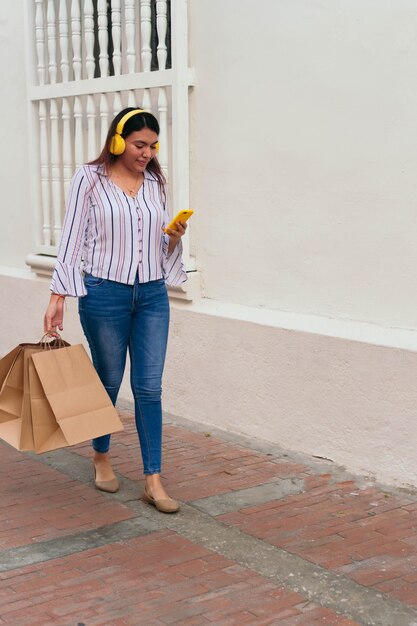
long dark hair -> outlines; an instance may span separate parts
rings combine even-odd
[[[117,161],[119,157],[110,152],[111,139],[115,133],[117,125],[124,115],[136,109],[134,107],[129,107],[119,112],[113,120],[109,128],[104,146],[98,158],[88,163],[91,165],[103,165],[106,169]],[[132,116],[125,124],[121,135],[125,140],[132,132],[139,131],[144,128],[148,128],[159,135],[159,125],[157,119],[150,113],[145,112]],[[147,164],[147,170],[151,172],[156,178],[161,186],[165,185],[166,180],[156,156]]]

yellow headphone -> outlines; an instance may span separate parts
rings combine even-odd
[[[112,136],[109,148],[109,150],[112,154],[117,156],[122,154],[125,150],[125,140],[121,135],[123,131],[124,126],[129,119],[135,115],[142,113],[145,113],[145,111],[140,109],[135,109],[125,114],[118,123],[116,127],[115,134]]]

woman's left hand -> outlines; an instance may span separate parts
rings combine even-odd
[[[167,231],[168,236],[169,234],[170,240],[168,248],[168,253],[170,254],[178,243],[183,235],[185,234],[187,228],[187,224],[179,220],[176,224],[177,230],[169,229]]]

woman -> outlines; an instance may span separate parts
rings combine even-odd
[[[50,334],[62,329],[65,296],[78,296],[80,320],[90,348],[94,365],[111,399],[115,405],[125,367],[127,348],[131,363],[131,385],[135,402],[135,420],[140,442],[145,476],[144,500],[163,512],[176,512],[179,508],[178,503],[167,495],[161,483],[161,444],[162,428],[161,383],[166,351],[169,320],[169,304],[166,285],[179,285],[187,279],[181,260],[182,246],[181,240],[187,225],[179,221],[177,230],[162,231],[170,221],[166,204],[165,180],[157,159],[159,124],[153,115],[140,109],[129,108],[120,112],[112,122],[103,150],[96,160],[79,168],[72,179],[57,261],[51,284],[51,298],[44,318],[45,331]],[[96,489],[115,493],[120,486],[111,466],[109,456],[110,434],[93,440],[93,458]]]

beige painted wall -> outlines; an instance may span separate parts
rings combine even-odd
[[[284,318],[278,327],[274,318],[254,321],[244,320],[250,308],[208,306],[204,301],[191,307],[173,301],[171,329],[164,383],[163,401],[165,412],[183,417],[227,430],[274,442],[287,449],[326,457],[352,470],[398,485],[417,485],[415,454],[417,399],[417,353],[397,346],[408,339],[406,334],[391,333],[387,346],[366,343],[360,340],[361,325],[357,326],[357,340],[331,336],[332,326],[323,326],[321,332],[302,331],[299,318],[299,330],[286,329]],[[0,311],[0,354],[5,354],[19,341],[34,341],[40,337],[48,283],[38,280],[6,275],[0,272],[0,294],[7,299],[12,316],[3,307]],[[82,341],[83,337],[78,320],[76,299],[69,299],[66,312],[64,336],[71,343]],[[132,400],[127,374],[119,397]]]
[[[407,485],[417,485],[415,455],[417,404],[417,353],[410,351],[343,339],[322,334],[296,331],[219,315],[174,309],[171,340],[165,387],[165,406],[170,413],[228,430],[275,442],[285,448],[325,457],[356,471],[387,481]]]

